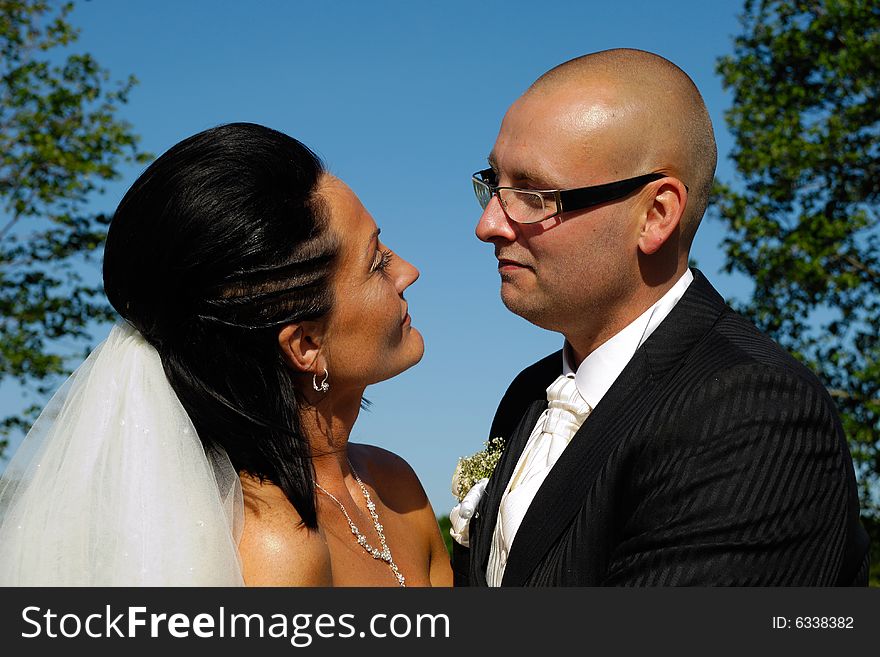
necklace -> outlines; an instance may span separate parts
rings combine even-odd
[[[405,578],[400,572],[393,559],[390,549],[387,545],[384,533],[374,504],[368,491],[349,460],[349,467],[365,498],[367,506],[380,542],[381,550],[369,544],[365,535],[357,528],[343,504],[332,494],[314,480],[314,485],[337,504],[347,521],[352,534],[356,537],[357,543],[369,554],[375,559],[379,559],[387,563],[401,587],[405,587]]]

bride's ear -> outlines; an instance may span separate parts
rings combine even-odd
[[[322,325],[316,322],[306,321],[306,322],[287,324],[279,333],[278,338],[281,351],[285,360],[295,371],[310,373],[321,373],[325,366],[321,352],[324,337]]]

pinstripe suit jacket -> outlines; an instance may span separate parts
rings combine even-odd
[[[832,400],[814,375],[728,306],[700,272],[694,270],[695,279],[677,305],[639,350],[578,431],[538,491],[521,524],[509,554],[502,586],[694,585],[775,586],[862,585],[867,583],[868,538],[858,519],[859,509],[852,461]],[[561,351],[528,367],[514,380],[501,401],[490,434],[506,438],[506,448],[470,525],[470,551],[455,545],[454,562],[456,585],[485,586],[487,561],[501,497],[536,419],[546,406],[545,389],[561,373]]]

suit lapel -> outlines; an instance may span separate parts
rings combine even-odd
[[[581,507],[593,481],[621,436],[619,424],[641,414],[638,408],[645,399],[644,381],[646,366],[644,354],[634,357],[602,400],[584,422],[547,476],[528,509],[518,530],[507,561],[502,586],[521,586],[562,532],[569,527],[574,516]]]
[[[479,515],[471,521],[472,542],[475,538],[473,562],[482,580],[482,585],[486,585],[485,578],[489,554],[501,499],[524,447],[538,418],[547,405],[546,399],[539,399],[531,402],[507,442],[503,454],[492,475],[486,490],[476,510]]]
[[[539,489],[518,530],[509,555],[502,584],[506,586],[522,586],[584,504],[594,481],[613,450],[637,422],[646,415],[662,387],[656,385],[683,363],[687,354],[714,324],[726,307],[723,300],[700,272],[694,269],[694,280],[683,297],[652,335],[638,350],[617,379],[575,435]]]

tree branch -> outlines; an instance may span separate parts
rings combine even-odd
[[[839,258],[844,260],[857,269],[866,273],[876,281],[880,281],[880,273],[872,269],[851,255],[846,255]]]
[[[846,390],[838,389],[828,389],[828,392],[832,398],[848,401],[852,401],[869,406],[880,406],[880,399],[867,397],[862,395],[855,395]]]
[[[11,220],[0,230],[0,240],[2,240],[15,224],[20,220],[21,216],[20,214],[15,214]]]

